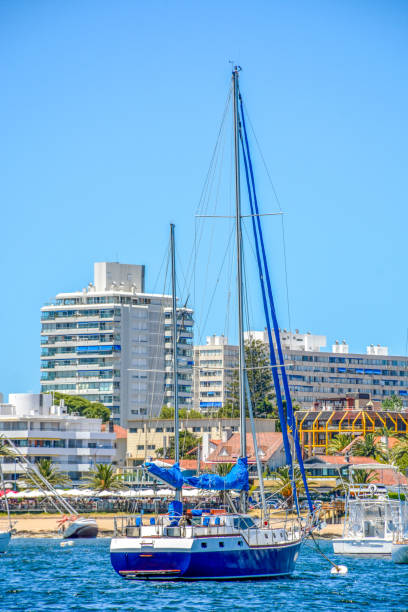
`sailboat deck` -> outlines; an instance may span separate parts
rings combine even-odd
[[[274,525],[269,521],[265,521],[262,526],[258,526],[249,518],[236,515],[224,515],[220,524],[215,524],[215,517],[211,517],[208,524],[203,524],[206,517],[203,518],[203,522],[199,524],[185,524],[183,520],[177,525],[171,525],[168,516],[159,517],[155,524],[144,525],[138,522],[136,516],[114,518],[115,532],[115,537],[139,538],[143,541],[152,541],[158,539],[186,539],[243,537],[248,546],[263,546],[296,541],[302,538],[302,531],[299,522],[295,521],[285,525],[280,521]]]

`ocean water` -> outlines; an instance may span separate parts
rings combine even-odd
[[[0,557],[0,612],[16,610],[27,612],[41,610],[111,611],[154,610],[168,611],[181,610],[213,611],[276,610],[289,611],[296,610],[325,611],[332,610],[397,611],[408,610],[408,566],[398,566],[386,559],[352,559],[333,556],[331,542],[320,542],[321,549],[335,561],[349,566],[349,574],[344,577],[331,577],[329,564],[317,553],[312,544],[304,545],[293,577],[266,581],[182,583],[128,582],[118,576],[111,567],[109,555],[109,539],[78,541],[71,547],[60,547],[59,540],[14,538],[6,555]]]

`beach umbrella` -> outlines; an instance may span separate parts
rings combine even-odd
[[[82,492],[83,496],[87,497],[91,497],[96,496],[98,492],[94,490],[88,488],[86,489],[82,489]]]
[[[24,493],[23,497],[27,499],[34,499],[42,497],[45,497],[45,493],[37,489],[35,489],[33,490],[24,492]]]
[[[137,492],[137,496],[135,497],[142,498],[147,497],[151,497],[155,496],[155,493],[153,489],[142,489],[138,491]]]
[[[138,491],[137,491],[130,489],[131,490],[124,491],[120,491],[120,496],[126,498],[133,498],[138,497]]]
[[[0,497],[4,496],[5,494],[9,495],[11,492],[15,492],[11,489],[7,489],[7,487],[4,492],[4,490],[0,490]]]
[[[119,495],[116,493],[114,493],[107,490],[103,490],[97,494],[97,497],[113,497]]]
[[[74,488],[66,491],[65,490],[65,495],[71,497],[80,497],[84,496],[84,491],[80,489],[76,489]]]
[[[56,494],[62,496],[64,495],[66,491],[63,489],[56,488],[55,490]]]
[[[14,491],[11,490],[8,494],[7,492],[7,499],[14,499],[21,498],[22,493]]]
[[[175,491],[171,489],[159,489],[156,494],[157,497],[172,497],[175,495]]]

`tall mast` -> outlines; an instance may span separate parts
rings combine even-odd
[[[174,233],[175,225],[170,223],[171,266],[172,288],[172,322],[173,354],[173,367],[174,409],[174,423],[175,445],[175,462],[179,463],[179,416],[178,393],[178,376],[177,353],[177,317],[176,294],[176,278],[175,255],[175,237]],[[176,500],[180,501],[181,492],[178,488],[176,491]]]
[[[244,375],[245,363],[243,327],[243,299],[242,276],[242,243],[241,210],[240,174],[239,139],[239,119],[238,108],[239,86],[239,74],[240,68],[235,65],[232,75],[233,97],[234,121],[234,142],[235,164],[235,182],[236,212],[235,216],[236,222],[237,273],[238,314],[239,367],[239,398],[240,420],[240,453],[241,457],[246,457],[246,425],[245,402],[245,379]]]

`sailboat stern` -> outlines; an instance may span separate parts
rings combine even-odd
[[[110,552],[112,566],[118,574],[127,579],[155,579],[161,580],[176,579],[184,576],[190,564],[191,556],[191,540],[186,539],[154,538],[150,539],[142,538],[112,538]]]

